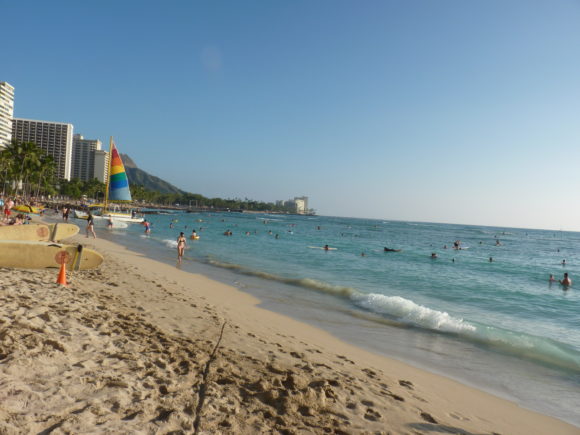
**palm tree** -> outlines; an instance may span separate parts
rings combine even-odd
[[[51,183],[54,176],[54,172],[56,168],[53,157],[45,153],[41,153],[39,161],[40,165],[39,171],[37,175],[37,186],[36,197],[40,196],[40,191],[41,187],[47,188]]]
[[[0,172],[2,176],[2,196],[6,195],[6,183],[9,179],[12,174],[14,165],[13,164],[14,160],[10,154],[10,151],[5,149],[0,152]]]

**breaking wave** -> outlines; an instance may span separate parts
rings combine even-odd
[[[237,264],[225,263],[213,258],[206,258],[205,262],[214,266],[234,271],[236,273],[291,285],[327,294],[347,300],[357,307],[368,313],[380,316],[376,321],[382,323],[384,319],[396,322],[391,325],[408,325],[434,332],[454,335],[459,338],[485,346],[492,350],[574,371],[580,370],[580,353],[568,345],[549,339],[469,321],[457,316],[421,305],[400,296],[390,296],[374,293],[364,293],[353,287],[336,285],[309,278],[288,278],[265,272],[253,270]],[[164,240],[168,246],[176,247],[176,242],[172,240]],[[373,320],[372,316],[367,319]]]

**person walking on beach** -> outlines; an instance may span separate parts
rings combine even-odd
[[[89,237],[89,233],[91,233],[96,240],[96,235],[94,229],[94,219],[91,213],[89,212],[87,219],[86,235],[87,239]]]
[[[177,239],[178,262],[181,264],[184,251],[186,244],[186,239],[183,232],[181,232],[179,237]]]

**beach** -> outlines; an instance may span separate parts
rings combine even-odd
[[[523,409],[516,404],[443,377],[364,350],[341,341],[329,333],[283,315],[260,308],[256,298],[232,287],[151,259],[106,240],[75,237],[76,241],[93,247],[105,255],[105,262],[96,270],[69,273],[69,287],[56,285],[57,269],[37,271],[4,269],[0,295],[0,433],[52,432],[61,433],[268,433],[441,433],[578,434],[578,428],[551,417]]]

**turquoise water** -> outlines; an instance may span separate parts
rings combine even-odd
[[[580,233],[341,218],[244,214],[179,214],[147,216],[153,225],[151,236],[144,236],[142,226],[136,225],[108,234],[115,240],[163,261],[174,261],[177,235],[183,230],[188,237],[194,227],[201,237],[199,241],[189,241],[182,268],[198,272],[201,264],[212,274],[230,274],[227,279],[265,299],[266,305],[329,329],[337,335],[375,351],[388,354],[489,390],[517,401],[525,406],[580,424]],[[566,271],[578,285],[566,291],[558,284],[548,284],[549,273],[560,279]],[[460,239],[465,250],[451,250],[454,241]],[[402,250],[398,252],[382,252],[385,246]],[[326,251],[319,248],[327,244],[336,250]],[[227,230],[232,230],[232,237],[222,235]],[[437,259],[430,258],[433,251],[439,255]]]

